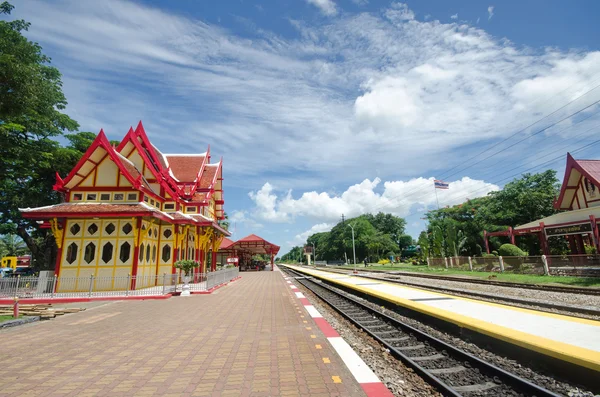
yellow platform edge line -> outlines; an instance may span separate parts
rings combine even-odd
[[[515,345],[547,355],[560,360],[565,361],[600,372],[600,353],[595,351],[515,330],[506,327],[494,325],[484,321],[429,306],[424,304],[352,284],[340,280],[317,274],[308,269],[289,266],[291,268],[303,273],[311,275],[379,298],[455,324]],[[404,288],[403,286],[396,285],[394,286]],[[506,308],[508,306],[498,305]]]
[[[413,290],[417,291],[421,291],[435,295],[444,297],[451,296],[455,299],[464,301],[473,302],[490,306],[503,308],[525,313],[527,313],[552,318],[584,324],[596,326],[600,326],[600,321],[553,313],[534,310],[515,306],[492,302],[483,301],[475,298],[470,298],[453,295],[450,293],[445,293],[427,290],[425,285],[423,288],[413,286],[408,286],[383,280],[378,280],[366,278],[364,279],[376,281],[381,283]],[[328,273],[326,270],[319,270]],[[333,274],[340,274],[338,273],[330,273]],[[353,275],[349,275],[348,276],[353,277]]]

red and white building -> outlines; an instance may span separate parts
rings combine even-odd
[[[217,262],[216,255],[221,242],[230,233],[218,224],[224,217],[222,159],[211,164],[210,146],[203,154],[164,154],[151,144],[140,121],[136,129],[131,128],[117,147],[112,146],[102,130],[73,170],[64,178],[58,175],[55,189],[63,195],[64,203],[45,207],[20,209],[25,218],[41,220],[51,228],[59,248],[55,271],[59,278],[74,277],[114,277],[111,289],[124,289],[123,276],[135,276],[130,288],[140,288],[154,285],[159,275],[176,273],[173,264],[180,259],[197,260],[201,265],[199,272],[206,272],[208,263],[214,271]],[[84,287],[79,285],[60,286],[60,280],[57,290],[77,290]]]
[[[514,245],[516,236],[527,234],[538,234],[543,254],[550,255],[548,244],[548,238],[566,238],[569,243],[571,254],[585,254],[585,245],[596,247],[596,252],[600,252],[600,242],[598,224],[600,217],[600,160],[576,160],[568,153],[565,173],[559,196],[554,203],[554,207],[561,212],[538,220],[503,231],[491,233],[484,231],[484,238],[487,252],[490,253],[488,241],[489,236],[507,236]]]

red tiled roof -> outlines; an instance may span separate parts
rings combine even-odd
[[[235,242],[230,239],[229,240],[226,236],[221,242],[219,249],[220,250],[224,250],[230,248]]]
[[[600,182],[600,160],[575,160],[576,163],[580,165],[582,169],[583,169],[592,177],[596,179],[596,181]]]
[[[204,193],[196,192],[192,197],[190,201],[196,202],[200,202],[204,201],[206,197],[206,193]]]
[[[21,209],[22,212],[32,214],[41,213],[53,213],[57,215],[67,214],[88,213],[121,213],[125,212],[129,213],[150,212],[160,212],[157,210],[138,203],[134,204],[107,204],[101,203],[97,204],[93,203],[62,203],[56,205],[34,208]]]
[[[218,167],[205,167],[205,168],[202,174],[200,184],[200,188],[207,188],[211,185],[213,181]]]
[[[151,146],[155,153],[157,158],[163,169],[167,169],[167,165],[165,161],[164,156],[155,146],[151,144]]]
[[[170,155],[166,155],[169,166],[176,179],[180,182],[194,182],[206,156],[202,155],[176,156]]]
[[[258,236],[254,234],[251,234],[237,241],[240,242],[246,241],[248,242],[265,241],[265,242],[267,241]]]

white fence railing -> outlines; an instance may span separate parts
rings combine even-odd
[[[0,278],[0,298],[12,298],[17,297],[21,299],[32,298],[46,299],[84,297],[117,297],[140,296],[159,296],[174,293],[182,290],[183,278],[182,274],[165,274],[154,276],[148,276],[90,277],[67,277],[55,276],[47,277],[35,276],[19,277],[8,277]],[[228,268],[213,272],[192,274],[189,284],[191,292],[198,292],[207,291],[216,286],[230,281],[239,275],[238,268]]]
[[[461,256],[455,257],[433,257],[427,258],[427,263],[429,267],[439,267],[459,269],[474,271],[492,271],[521,273],[540,274],[556,274],[569,273],[587,275],[600,275],[600,255],[558,255],[524,256],[520,257],[516,256],[502,256],[468,257]]]

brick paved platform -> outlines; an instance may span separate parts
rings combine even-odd
[[[286,285],[280,272],[242,273],[242,279],[219,290],[212,295],[197,295],[185,298],[175,297],[168,300],[112,302],[48,321],[1,331],[2,346],[0,352],[0,396],[315,396],[364,396],[363,391]]]

